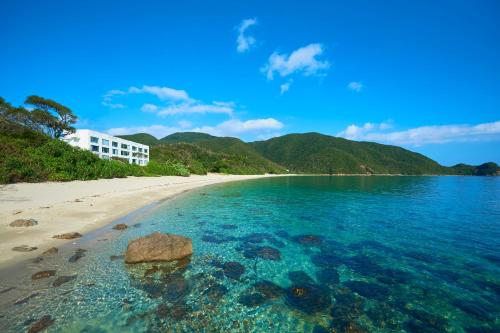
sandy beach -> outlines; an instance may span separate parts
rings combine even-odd
[[[189,190],[213,184],[266,177],[271,175],[228,175],[211,174],[204,176],[178,177],[174,176],[156,177],[132,177],[121,179],[105,179],[89,181],[76,181],[61,183],[54,182],[40,183],[25,183],[4,185],[0,186],[0,266],[37,256],[50,247],[61,245],[69,241],[53,239],[53,235],[70,232],[78,232],[83,234],[103,226],[135,210],[159,200],[168,198]],[[31,219],[37,219],[38,225],[30,227],[12,227],[8,224],[17,219]],[[23,245],[38,248],[30,252],[16,252],[11,248]]]

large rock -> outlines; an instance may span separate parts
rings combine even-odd
[[[129,242],[125,255],[125,263],[132,263],[148,262],[161,261],[172,261],[181,259],[191,255],[193,251],[192,246],[192,239],[181,236],[172,234],[168,234],[156,232],[152,234]]]
[[[9,224],[9,226],[14,227],[27,227],[34,226],[38,224],[38,221],[34,219],[17,219]]]

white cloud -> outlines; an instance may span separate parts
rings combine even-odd
[[[354,82],[350,82],[347,86],[347,88],[351,90],[356,92],[360,92],[363,88],[364,87],[362,83],[353,81]]]
[[[218,136],[227,136],[243,134],[250,134],[263,135],[271,131],[275,131],[281,129],[284,125],[279,121],[273,118],[268,118],[264,119],[255,119],[244,121],[239,120],[235,119],[228,120],[219,124],[215,126],[205,126],[191,129],[193,131],[198,132],[202,132]]]
[[[193,103],[185,103],[167,106],[162,108],[158,108],[157,114],[163,116],[167,115],[190,114],[200,114],[211,113],[233,115],[234,109],[228,105],[202,104],[195,102]]]
[[[267,118],[265,119],[254,119],[243,121],[236,119],[231,119],[214,126],[206,126],[191,128],[192,124],[187,121],[179,121],[178,126],[170,126],[158,125],[144,126],[122,127],[108,129],[106,132],[112,135],[122,135],[140,133],[148,133],[158,138],[177,132],[185,131],[206,133],[218,136],[236,136],[248,134],[253,135],[260,139],[272,137],[278,135],[277,131],[284,127],[283,123],[273,118]]]
[[[290,80],[285,83],[280,85],[280,94],[282,95],[289,90],[291,85],[293,82],[293,80]]]
[[[116,95],[122,95],[126,94],[125,92],[118,90],[110,90],[103,96],[103,100],[101,104],[112,109],[118,109],[125,108],[125,105],[118,103],[113,103],[113,97]]]
[[[149,112],[156,113],[158,110],[158,106],[153,104],[145,104],[141,107],[141,111],[145,112]]]
[[[216,101],[207,104],[190,97],[188,93],[184,90],[175,89],[167,87],[145,85],[140,88],[132,86],[125,91],[119,90],[109,90],[104,96],[102,104],[111,108],[124,108],[125,105],[112,102],[113,98],[118,95],[141,94],[148,94],[157,97],[160,101],[164,102],[164,106],[150,103],[142,104],[141,111],[153,113],[160,115],[197,114],[211,113],[232,115],[234,112],[235,104],[232,102],[226,102]]]
[[[141,88],[133,87],[128,88],[128,93],[135,94],[145,93],[154,95],[161,100],[178,100],[189,101],[190,99],[188,93],[184,90],[180,90],[167,87],[153,86],[149,86],[145,85]]]
[[[237,42],[237,51],[241,53],[248,51],[255,43],[256,41],[254,37],[247,34],[245,34],[247,29],[251,27],[252,26],[257,24],[257,20],[258,19],[255,18],[251,19],[245,19],[241,22],[237,28],[238,33]]]
[[[192,122],[191,122],[187,120],[180,120],[179,122],[178,120],[178,124],[182,129],[183,127],[183,129],[192,127]]]
[[[423,126],[400,131],[387,131],[389,128],[386,123],[379,124],[367,123],[362,126],[351,125],[336,135],[338,136],[353,140],[373,141],[399,145],[406,145],[421,146],[427,144],[440,144],[454,142],[487,141],[500,140],[500,121],[485,123],[474,125],[441,125]]]
[[[318,75],[322,73],[331,66],[327,60],[322,61],[316,58],[323,54],[324,50],[322,44],[314,43],[298,49],[294,51],[289,55],[275,52],[270,56],[267,64],[260,69],[264,72],[269,80],[273,80],[275,72],[276,73],[283,77],[296,73],[301,73],[306,76],[314,75]]]

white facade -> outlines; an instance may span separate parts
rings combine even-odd
[[[132,164],[147,165],[149,161],[149,146],[123,139],[99,132],[83,129],[85,130],[78,130],[74,133],[68,135],[63,138],[64,141],[71,145],[82,149],[89,150],[103,159],[110,159],[113,157],[127,159]]]

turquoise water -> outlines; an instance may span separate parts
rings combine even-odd
[[[58,255],[33,262],[14,276],[3,273],[0,285],[0,332],[25,332],[35,320],[50,314],[54,322],[48,331],[59,332],[428,332],[500,332],[500,178],[458,177],[288,177],[231,183],[193,191],[165,203],[151,212],[139,212],[124,221],[132,227],[125,231],[115,231],[109,226],[63,249]],[[154,231],[171,232],[193,238],[194,254],[190,261],[167,265],[146,265],[126,266],[120,256],[130,240]],[[54,277],[31,281],[31,273],[52,269],[58,271]],[[58,276],[73,276],[57,288],[52,284]],[[80,251],[76,261],[73,255],[78,247],[87,251]]]

